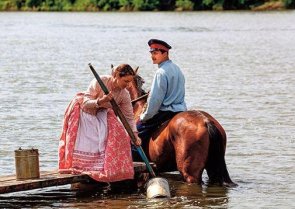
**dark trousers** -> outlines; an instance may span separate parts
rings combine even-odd
[[[137,125],[138,135],[142,140],[142,146],[143,148],[146,147],[147,143],[154,132],[165,122],[173,118],[179,112],[165,111],[160,111],[150,119],[144,122],[140,121],[138,121],[136,125]],[[139,161],[140,159],[136,151],[136,149],[133,145],[132,148],[132,152],[133,158],[135,161]]]
[[[155,130],[157,130],[165,121],[169,120],[173,117],[180,112],[164,111],[160,111],[150,119],[144,122],[139,121],[137,124],[138,136],[143,140],[147,140],[151,137]]]

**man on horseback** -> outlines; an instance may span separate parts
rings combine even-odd
[[[155,74],[152,84],[151,90],[148,98],[144,97],[145,92],[141,89],[143,82],[142,78],[137,74],[133,82],[131,82],[128,89],[132,98],[139,98],[133,104],[133,110],[137,119],[137,125],[138,135],[142,140],[142,147],[150,161],[154,163],[158,172],[174,171],[178,170],[185,181],[189,183],[196,183],[201,184],[203,171],[206,170],[209,179],[209,183],[227,186],[235,186],[230,177],[225,162],[225,153],[227,140],[225,131],[219,122],[208,113],[200,110],[187,110],[184,99],[185,93],[185,80],[183,74],[177,65],[170,60],[168,52],[171,46],[162,40],[152,39],[147,43],[150,47],[151,57],[154,64],[158,64],[158,69]],[[141,152],[132,152],[132,156],[134,161],[140,160]]]
[[[152,84],[148,99],[146,108],[144,112],[140,115],[140,119],[137,123],[137,128],[139,132],[138,136],[144,140],[150,138],[152,134],[161,124],[170,119],[175,115],[180,112],[187,110],[186,104],[184,100],[185,94],[185,79],[183,74],[179,67],[175,64],[169,59],[169,51],[172,47],[164,41],[156,39],[152,39],[147,42],[150,48],[151,57],[154,64],[158,64],[158,69],[155,74]]]

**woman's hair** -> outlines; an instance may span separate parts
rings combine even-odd
[[[119,77],[122,77],[130,75],[134,76],[135,74],[135,73],[131,66],[127,64],[120,64],[120,65],[116,67],[113,73],[113,75],[115,78],[118,74]]]

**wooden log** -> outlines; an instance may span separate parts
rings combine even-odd
[[[15,175],[0,177],[0,194],[14,192],[29,190],[40,188],[70,184],[75,182],[79,182],[86,181],[89,179],[88,175],[82,174],[78,175],[66,174],[60,174],[56,171],[50,171],[48,172],[41,172],[40,178],[38,179],[32,179],[19,181],[17,180],[16,179]]]

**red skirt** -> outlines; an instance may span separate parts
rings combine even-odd
[[[87,174],[96,181],[105,182],[111,182],[134,178],[134,171],[131,150],[130,139],[123,126],[118,120],[113,111],[109,108],[107,115],[107,126],[108,130],[107,132],[106,147],[104,153],[98,153],[92,156],[92,162],[90,166],[84,167],[82,161],[87,158],[89,159],[89,154],[85,153],[75,153],[75,143],[77,136],[79,126],[80,112],[80,105],[83,99],[83,94],[80,93],[71,101],[66,110],[64,117],[63,128],[59,146],[59,173]],[[100,166],[95,163],[103,164],[103,169],[96,169]],[[98,159],[93,160],[93,157]]]

